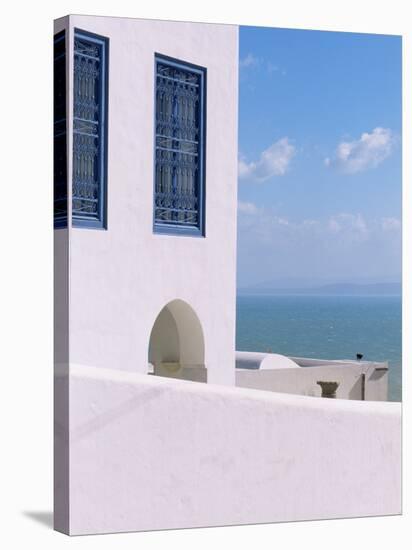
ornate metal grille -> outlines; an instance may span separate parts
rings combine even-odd
[[[66,122],[66,63],[65,40],[65,30],[55,35],[54,40],[54,144],[54,223],[55,227],[65,227],[67,224],[67,145]]]
[[[106,131],[105,126],[107,94],[106,89],[106,39],[76,31],[74,39],[74,80],[73,84],[74,102],[73,125],[73,168],[72,209],[73,225],[100,227],[104,225],[105,177],[105,149]]]
[[[168,232],[169,228],[197,233],[202,233],[204,188],[203,165],[204,133],[204,104],[205,70],[180,62],[173,61],[157,56],[156,62],[155,179],[155,200],[154,213],[155,229],[159,231],[163,228]]]

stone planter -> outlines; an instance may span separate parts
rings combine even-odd
[[[321,397],[330,398],[336,398],[336,392],[339,385],[339,383],[337,382],[325,381],[317,381],[317,383],[321,388],[322,392]]]

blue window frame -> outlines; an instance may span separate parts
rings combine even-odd
[[[54,219],[54,228],[67,227],[67,132],[66,109],[66,45],[65,32],[64,30],[54,35],[54,85],[53,92],[54,114]]]
[[[154,232],[160,233],[205,236],[205,146],[206,124],[206,69],[198,66],[157,54],[155,54],[155,131]]]
[[[72,193],[72,223],[74,227],[107,228],[107,115],[108,93],[108,39],[79,29],[75,29],[74,38],[74,69],[73,92],[74,97],[73,114],[73,170]]]

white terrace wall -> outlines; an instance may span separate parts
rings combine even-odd
[[[281,369],[236,369],[236,386],[285,393],[319,397],[322,393],[318,381],[338,382],[339,384],[336,394],[337,399],[345,399],[375,401],[386,401],[388,397],[388,369],[377,370],[373,367],[369,369],[363,365],[352,364],[340,365],[326,365],[319,366],[301,367]],[[365,375],[364,382],[361,374]]]
[[[238,64],[238,26],[104,17],[69,16],[69,59],[71,64],[74,27],[109,38],[108,175],[108,230],[69,228],[70,284],[69,321],[70,325],[70,362],[145,373],[148,369],[148,352],[151,330],[161,309],[176,298],[185,302],[195,311],[203,330],[205,362],[208,382],[234,385],[236,250],[237,154]],[[206,170],[206,238],[153,234],[154,97],[154,52],[207,68]],[[69,139],[72,114],[72,75],[69,67]],[[69,153],[69,181],[71,181],[72,161]]]
[[[71,401],[70,416],[70,515],[68,532],[77,534],[333,518],[398,514],[401,510],[401,453],[400,404],[321,399],[205,384],[82,366],[72,367],[70,382]],[[56,526],[66,524],[56,517]],[[64,383],[64,375],[57,383]]]

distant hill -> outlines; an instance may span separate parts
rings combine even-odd
[[[375,283],[367,284],[345,283],[337,283],[318,286],[300,288],[296,287],[275,288],[267,284],[266,286],[258,285],[238,289],[238,294],[245,295],[245,294],[252,295],[322,295],[356,295],[360,296],[371,295],[392,295],[399,296],[403,293],[401,283]]]

